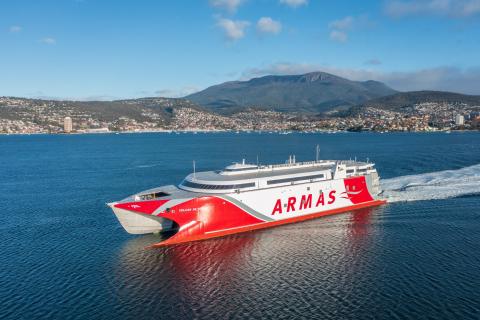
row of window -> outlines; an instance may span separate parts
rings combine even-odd
[[[200,189],[227,190],[247,188],[255,187],[255,182],[246,183],[229,185],[222,185],[202,184],[184,180],[181,185],[186,187]],[[323,174],[317,174],[315,175],[304,176],[296,177],[284,178],[280,179],[270,180],[267,181],[267,185],[277,184],[307,180],[322,179],[326,176]]]
[[[370,168],[366,168],[362,169],[357,169],[357,172],[360,173],[365,172]],[[354,173],[355,170],[353,169],[348,169],[346,172],[347,174]]]
[[[195,183],[190,181],[184,180],[181,185],[186,187],[200,189],[207,189],[222,190],[226,190],[237,189],[255,187],[255,182],[239,184],[227,185],[217,185],[205,184]]]
[[[318,174],[316,175],[305,176],[297,177],[285,178],[281,179],[269,180],[267,181],[267,185],[284,183],[289,182],[293,182],[297,181],[308,180],[324,178],[324,174]]]
[[[223,169],[223,171],[228,172],[233,172],[246,171],[256,169],[259,167],[248,167],[246,168],[227,168]]]

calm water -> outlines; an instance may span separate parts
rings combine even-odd
[[[480,133],[426,134],[221,134],[161,134],[0,136],[0,302],[1,319],[64,318],[146,318],[318,318],[327,319],[362,318],[453,319],[480,318],[480,217],[478,185],[472,176],[478,174],[480,159]],[[255,162],[258,153],[260,162],[284,161],[290,154],[296,154],[298,160],[313,159],[317,142],[321,147],[321,158],[369,158],[375,162],[387,185],[399,184],[397,177],[409,175],[407,184],[417,183],[410,195],[422,193],[421,200],[433,196],[435,200],[396,202],[388,205],[240,235],[165,248],[145,250],[145,246],[160,240],[155,236],[130,236],[123,231],[105,203],[151,187],[178,182],[191,170],[191,161],[195,158],[198,169],[215,169],[245,157]],[[460,181],[452,188],[442,182],[445,178]],[[442,171],[448,169],[461,170],[425,176],[421,173]]]

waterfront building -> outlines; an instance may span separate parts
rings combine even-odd
[[[71,132],[73,128],[72,119],[69,117],[65,117],[64,120],[64,131],[65,133],[69,133]]]
[[[457,114],[455,118],[455,125],[464,125],[464,116],[459,114]]]
[[[87,133],[106,133],[110,132],[108,128],[106,127],[102,128],[91,128],[86,130]]]

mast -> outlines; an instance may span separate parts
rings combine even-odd
[[[320,161],[319,160],[319,158],[320,148],[318,143],[316,146],[316,162]]]
[[[196,179],[196,164],[194,159],[193,162],[193,179]]]

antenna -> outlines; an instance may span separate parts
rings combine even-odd
[[[196,164],[194,159],[193,162],[193,178],[196,179]]]
[[[316,162],[320,161],[319,160],[320,147],[317,143],[316,148]]]

